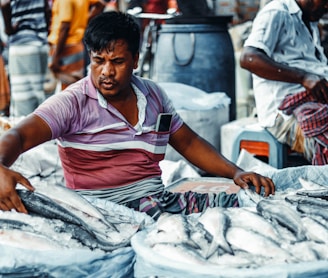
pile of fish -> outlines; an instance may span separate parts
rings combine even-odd
[[[206,209],[203,213],[191,215],[170,214],[168,213],[162,214],[152,228],[147,230],[145,241],[146,245],[158,254],[172,260],[194,265],[215,265],[239,268],[257,268],[264,265],[286,264],[324,260],[328,260],[328,187],[314,190],[295,190],[286,194],[278,194],[264,198],[254,192],[247,192],[256,202],[255,207],[223,208],[218,207]]]
[[[42,184],[42,186],[38,186],[35,191],[30,191],[23,189],[16,189],[29,214],[24,214],[13,211],[8,212],[0,211],[0,244],[35,250],[54,250],[72,248],[87,248],[91,250],[102,250],[106,253],[129,245],[131,237],[140,229],[143,223],[138,223],[129,217],[115,212],[104,210],[93,205],[74,191],[61,186],[50,185]]]

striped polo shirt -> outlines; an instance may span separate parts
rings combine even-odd
[[[170,134],[175,133],[184,123],[175,110],[172,103],[165,93],[153,82],[136,76],[132,76],[132,84],[137,94],[142,94],[145,102],[144,109],[139,115],[144,115],[144,120],[134,127],[112,106],[106,102],[102,95],[98,93],[91,80],[90,75],[68,87],[65,91],[53,96],[39,106],[34,113],[47,122],[52,132],[52,139],[58,138],[59,151],[67,187],[79,190],[115,188],[153,177],[157,177],[161,175],[159,163],[164,157]],[[173,113],[170,132],[156,132],[155,129],[158,113]]]

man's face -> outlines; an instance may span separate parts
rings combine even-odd
[[[328,10],[328,0],[308,0],[306,6],[305,10],[303,12],[306,18],[310,21],[318,21]]]
[[[90,56],[90,61],[91,79],[95,86],[108,101],[118,99],[125,96],[129,93],[131,77],[133,70],[137,68],[138,64],[138,54],[133,57],[132,53],[128,49],[128,45],[125,40],[120,39],[109,43],[107,48],[102,51],[96,52],[91,51]]]

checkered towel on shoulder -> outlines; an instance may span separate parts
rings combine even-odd
[[[312,162],[313,165],[321,165],[328,164],[328,96],[322,95],[321,97],[317,97],[313,96],[310,92],[306,91],[301,92],[293,95],[287,95],[282,102],[278,108],[288,115],[294,114],[303,132],[305,137],[312,137],[316,139],[315,153]]]

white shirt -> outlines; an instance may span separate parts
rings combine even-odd
[[[328,77],[328,72],[327,59],[324,54],[321,44],[317,22],[311,22],[312,36],[302,19],[302,11],[294,0],[275,0],[267,4],[258,14],[254,20],[251,34],[245,42],[244,46],[252,46],[261,49],[270,57],[277,62],[285,64],[296,68],[305,69],[309,72],[315,73],[323,76]],[[262,126],[267,127],[272,127],[278,112],[277,108],[286,95],[296,93],[305,90],[303,86],[299,84],[268,80],[253,74],[253,83],[254,93],[259,121]],[[319,58],[315,56],[316,51],[319,55]]]

